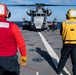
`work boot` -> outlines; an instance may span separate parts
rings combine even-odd
[[[61,75],[61,71],[59,70],[57,70],[57,74],[60,75]]]

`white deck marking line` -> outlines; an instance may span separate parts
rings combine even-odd
[[[39,32],[38,33],[40,36],[47,50],[53,61],[57,69],[58,61],[59,63],[59,58],[52,48],[46,40],[43,35]],[[69,71],[68,71],[66,67],[64,67],[64,71],[68,74],[71,75]],[[63,75],[62,72],[61,75]]]

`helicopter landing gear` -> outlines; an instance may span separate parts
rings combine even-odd
[[[25,30],[26,28],[26,26],[24,24],[22,27],[22,30]]]

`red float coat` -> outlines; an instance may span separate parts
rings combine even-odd
[[[12,56],[16,54],[17,52],[18,47],[19,49],[19,50],[22,56],[26,56],[26,44],[20,31],[20,30],[17,25],[13,23],[8,21],[4,18],[0,18],[0,56]]]

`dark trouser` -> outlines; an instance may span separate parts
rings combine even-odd
[[[71,57],[73,68],[73,75],[76,75],[76,47],[74,46],[75,47],[71,46],[63,46],[61,52],[61,56],[58,66],[58,71],[60,71],[60,73],[63,69],[67,60],[69,56],[70,54],[71,56]]]
[[[3,57],[0,56],[0,74],[1,75],[1,73],[5,71],[6,70],[11,71],[9,72],[14,72],[18,75],[19,75],[20,71],[19,72],[20,67],[18,63],[18,59],[16,54],[15,56],[9,56],[5,57],[1,56]]]

